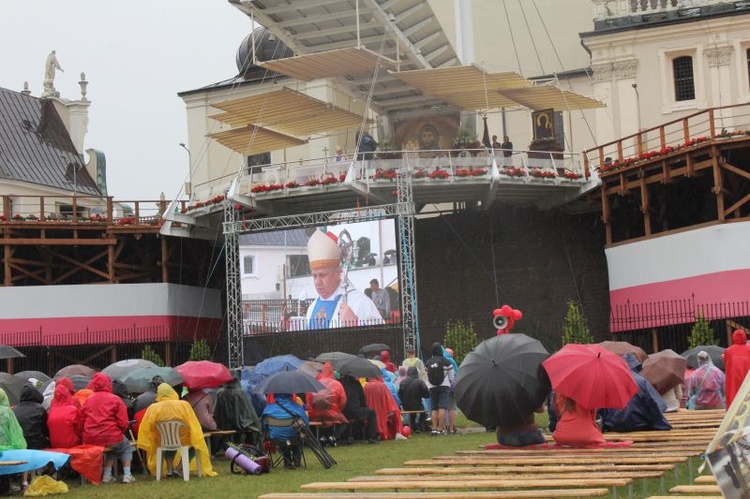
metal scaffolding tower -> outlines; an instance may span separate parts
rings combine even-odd
[[[238,244],[239,238],[239,232],[235,230],[227,230],[227,226],[234,228],[237,222],[238,211],[234,208],[232,201],[224,200],[224,229],[227,306],[228,365],[230,369],[243,367],[244,363],[243,325],[241,279],[240,273]]]
[[[401,305],[404,348],[404,352],[411,347],[416,353],[420,352],[420,342],[417,307],[417,296],[414,233],[414,207],[412,187],[412,170],[407,167],[398,169],[396,178],[397,198],[397,205],[398,243],[400,251],[398,255],[399,273],[399,290],[401,298]]]

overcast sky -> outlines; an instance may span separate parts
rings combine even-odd
[[[235,54],[240,43],[250,31],[250,19],[225,0],[130,0],[124,3],[101,0],[0,0],[0,87],[20,91],[27,80],[33,96],[41,96],[45,61],[51,50],[55,50],[64,72],[57,72],[54,83],[62,98],[78,99],[80,73],[84,71],[89,82],[87,97],[91,102],[85,147],[98,149],[106,153],[108,192],[118,200],[158,199],[161,191],[171,200],[187,179],[188,155],[178,144],[187,141],[185,106],[176,93],[210,84],[236,75]]]

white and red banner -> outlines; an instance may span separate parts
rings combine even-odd
[[[614,315],[625,309],[642,314],[650,305],[672,301],[690,301],[697,306],[746,302],[750,300],[750,222],[740,222],[717,225],[621,245],[606,250],[610,289],[610,304]],[[637,317],[641,326],[655,326],[664,324],[648,324],[648,317]],[[625,323],[612,323],[612,333],[626,328]]]
[[[162,283],[140,284],[106,284],[6,287],[0,287],[0,343],[15,346],[45,346],[112,343],[119,342],[174,341],[217,337],[223,325],[220,290]]]

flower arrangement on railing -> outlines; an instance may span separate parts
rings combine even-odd
[[[450,176],[450,172],[446,170],[438,169],[435,170],[429,173],[428,178],[433,179],[442,179],[440,180],[448,179]]]
[[[422,169],[417,169],[412,172],[412,178],[415,179],[422,179],[427,178],[428,174],[426,170]]]
[[[29,214],[24,218],[28,221],[39,221],[39,217],[33,214]]]
[[[0,214],[0,221],[7,221],[7,219],[6,215],[2,214]]]
[[[257,185],[251,188],[251,192],[256,194],[261,193],[271,192],[273,191],[282,190],[284,186],[281,184],[274,183],[270,184],[263,184]]]
[[[185,209],[181,210],[181,213],[185,213],[192,210],[220,203],[225,199],[225,195],[218,195],[206,201],[199,201],[191,205],[188,205]]]
[[[25,220],[25,217],[22,215],[18,213],[17,213],[13,215],[12,220],[17,221],[21,221]]]
[[[512,177],[521,177],[526,176],[526,172],[522,169],[517,167],[507,167],[500,170],[499,173],[502,174]]]
[[[322,180],[321,178],[320,184],[323,185],[330,185],[338,183],[339,181],[338,177],[331,173],[328,173]]]
[[[314,187],[322,185],[320,179],[316,178],[312,178],[303,184],[305,185],[303,186],[310,187]]]
[[[341,174],[340,172],[338,179],[341,183],[345,182],[347,174],[346,172],[342,172]]]
[[[397,176],[397,173],[395,169],[391,168],[392,169],[385,170],[381,169],[377,169],[373,176],[373,180],[395,180]]]
[[[485,176],[488,171],[486,168],[479,168],[475,169],[471,168],[459,168],[455,170],[454,176],[459,177],[476,177]]]
[[[607,173],[631,166],[638,162],[651,160],[657,157],[667,155],[685,148],[689,148],[709,141],[709,137],[703,136],[691,138],[678,146],[666,145],[657,150],[654,150],[641,153],[634,157],[625,158],[621,161],[617,160],[605,163],[598,168],[600,174]],[[745,134],[747,132],[731,132],[737,135]]]
[[[122,226],[127,225],[131,225],[135,224],[135,220],[134,217],[126,217],[122,218],[117,221],[117,225]]]
[[[576,180],[582,178],[582,175],[580,174],[568,171],[566,171],[564,175],[565,178],[571,180]]]
[[[543,170],[535,168],[536,169],[530,169],[530,174],[532,177],[545,179],[543,178],[549,178],[553,179],[557,176],[556,175],[554,171],[547,170]]]
[[[298,182],[293,180],[286,183],[284,187],[288,189],[296,189],[301,187],[299,183]]]
[[[750,130],[728,130],[723,128],[719,134],[716,136],[719,138],[727,138],[735,136],[750,135]]]

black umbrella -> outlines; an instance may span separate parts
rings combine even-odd
[[[25,381],[29,381],[32,378],[37,379],[39,382],[44,383],[50,380],[51,378],[43,372],[34,370],[28,370],[15,373],[13,375]]]
[[[461,364],[455,384],[455,393],[457,405],[468,418],[490,428],[498,426],[506,426],[520,423],[541,406],[551,389],[549,381],[540,363],[551,356],[539,341],[522,334],[506,334],[496,336],[484,341],[468,354]]]
[[[269,377],[261,383],[257,390],[263,393],[284,393],[288,394],[316,392],[326,387],[316,379],[301,371],[287,371],[279,372]]]
[[[388,345],[381,343],[375,343],[364,346],[360,349],[359,353],[364,355],[373,354],[377,353],[378,354],[385,350],[390,350],[390,347]]]
[[[7,373],[0,372],[0,386],[7,394],[11,405],[17,405],[20,401],[21,392],[24,386],[28,384],[25,380]]]
[[[338,369],[339,373],[349,375],[356,378],[363,377],[369,378],[372,377],[379,378],[383,376],[379,368],[374,364],[368,360],[363,358],[355,357],[344,362]]]
[[[314,360],[321,363],[330,362],[333,368],[336,369],[345,361],[357,357],[354,355],[342,352],[334,351],[336,352],[329,352],[323,353],[317,356]]]
[[[0,359],[21,358],[27,357],[19,351],[14,348],[10,346],[4,345],[0,345]]]
[[[714,365],[723,371],[725,368],[722,356],[725,350],[725,348],[713,345],[699,345],[695,347],[685,351],[679,354],[687,359],[687,367],[695,370],[698,366],[698,361],[697,356],[700,351],[706,351],[711,359]]]

